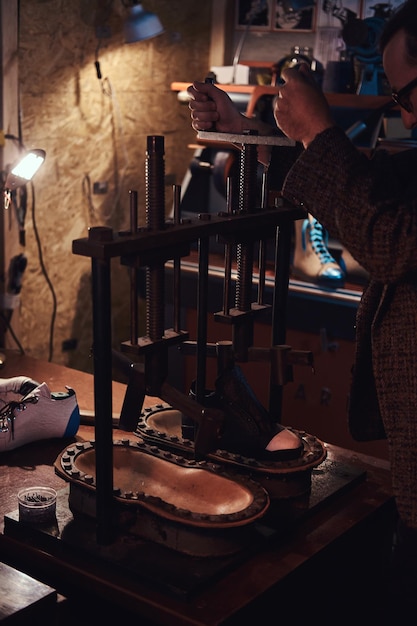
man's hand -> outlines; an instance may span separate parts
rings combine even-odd
[[[191,112],[192,127],[197,131],[206,131],[215,127],[218,132],[236,133],[241,134],[245,126],[244,125],[246,118],[241,115],[230,98],[227,93],[210,83],[194,82],[187,90],[190,97],[189,107]]]
[[[281,76],[285,82],[279,88],[279,93],[274,102],[274,115],[278,126],[286,136],[303,144],[305,149],[319,133],[335,125],[326,98],[317,84],[309,67],[305,64],[300,64],[299,66],[285,69]]]
[[[209,83],[195,82],[187,90],[190,97],[189,107],[191,112],[192,128],[197,131],[207,131],[215,128],[216,132],[241,135],[247,130],[257,131],[261,135],[268,135],[275,134],[276,128],[255,118],[250,118],[240,113],[226,92]],[[258,150],[258,159],[261,163],[268,164],[270,159],[270,147],[259,145]]]

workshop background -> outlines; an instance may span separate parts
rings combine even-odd
[[[72,240],[87,236],[89,226],[108,226],[117,230],[129,227],[129,190],[138,190],[140,224],[144,224],[146,139],[148,135],[163,135],[165,139],[167,208],[172,202],[172,183],[181,183],[191,155],[188,145],[196,136],[190,125],[188,108],[179,106],[170,86],[172,79],[189,80],[204,77],[208,67],[211,15],[211,2],[196,3],[192,0],[147,2],[145,8],[157,13],[166,31],[160,37],[132,44],[124,44],[122,22],[126,9],[122,2],[83,0],[19,0],[18,73],[20,111],[11,111],[9,119],[2,119],[5,133],[18,135],[20,122],[22,139],[26,148],[40,147],[46,151],[46,161],[30,187],[25,222],[25,245],[14,244],[13,256],[23,254],[27,261],[18,298],[13,298],[11,324],[19,342],[27,354],[88,371],[92,369],[90,353],[92,340],[90,279],[91,260],[71,254]],[[115,264],[112,282],[114,288],[113,317],[116,344],[128,336],[129,291],[127,269]],[[11,213],[5,223],[5,240],[14,236],[16,216]],[[17,347],[14,338],[7,336],[8,347]],[[94,183],[100,183],[102,193],[94,193]],[[4,281],[8,281],[8,261],[6,257]],[[2,30],[13,27],[3,21]],[[102,76],[99,80],[96,61]]]
[[[148,0],[143,8],[158,15],[166,32],[156,38],[125,45],[122,27],[130,2],[116,0],[1,0],[2,17],[3,89],[2,123],[4,132],[21,138],[25,148],[43,148],[46,152],[46,161],[28,189],[27,208],[23,221],[25,246],[20,244],[16,217],[11,210],[3,222],[2,279],[3,309],[13,329],[5,337],[7,347],[17,348],[19,343],[26,354],[91,372],[91,323],[90,260],[71,254],[72,240],[87,236],[89,226],[108,226],[114,229],[127,228],[129,221],[129,190],[138,190],[139,222],[144,221],[146,139],[148,135],[163,135],[165,139],[166,205],[168,212],[172,203],[172,184],[181,184],[192,157],[190,146],[195,140],[195,133],[191,128],[188,107],[180,104],[170,86],[172,81],[191,82],[205,77],[211,65],[230,64],[243,30],[236,29],[235,0],[214,0],[197,3],[193,0]],[[313,43],[314,33],[248,32],[241,58],[273,61],[289,51],[294,44],[307,45]],[[116,263],[112,277],[114,342],[117,347],[129,335],[129,293],[127,270]],[[18,259],[24,267],[20,293],[9,292],[10,259]],[[6,141],[2,154],[4,170],[18,154],[12,141]],[[94,193],[94,184],[103,193]]]
[[[146,142],[149,135],[163,135],[165,146],[165,212],[172,210],[173,186],[183,184],[195,151],[196,133],[191,128],[189,110],[171,87],[172,82],[189,84],[195,79],[203,79],[212,66],[231,65],[241,44],[240,60],[259,62],[260,72],[298,46],[329,52],[322,42],[337,40],[341,22],[322,14],[322,24],[309,31],[245,30],[236,23],[236,0],[146,0],[144,9],[158,14],[165,33],[148,40],[126,45],[122,27],[132,0],[0,0],[2,69],[1,116],[4,139],[0,155],[3,176],[24,147],[45,149],[46,161],[27,188],[27,203],[18,193],[17,208],[4,209],[0,227],[0,311],[4,322],[0,332],[0,346],[23,351],[28,355],[88,372],[93,372],[92,337],[91,259],[72,254],[72,241],[87,237],[89,227],[106,226],[118,231],[130,228],[130,189],[138,192],[139,224],[145,224],[145,176]],[[310,368],[298,369],[284,396],[284,413],[294,426],[306,428],[329,442],[386,458],[386,443],[358,444],[348,434],[346,411],[354,349],[354,307],[329,305],[293,298],[296,310],[290,309],[287,342],[295,348],[312,351],[315,361],[314,374]],[[115,349],[130,337],[130,285],[128,269],[116,259],[112,265],[112,338]],[[265,401],[268,376],[258,375],[252,380],[255,391]]]

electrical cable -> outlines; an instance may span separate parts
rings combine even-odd
[[[86,198],[88,206],[88,224],[91,225],[93,221],[95,214],[95,209],[92,197],[92,190],[91,179],[89,175],[85,173],[82,183],[82,195]]]
[[[111,219],[118,205],[121,196],[122,184],[124,180],[128,166],[128,156],[123,127],[122,116],[117,98],[114,93],[114,90],[108,77],[102,77],[98,57],[98,52],[100,45],[98,45],[96,51],[96,59],[95,64],[98,78],[100,82],[101,88],[103,95],[109,98],[110,102],[110,116],[112,128],[112,136],[114,149],[113,153],[114,161],[114,166],[113,168],[115,180],[115,198],[113,204],[114,208],[106,214],[101,216],[106,220]],[[125,164],[119,166],[116,140],[118,135],[120,137]],[[90,192],[87,196],[89,200],[90,212],[92,206],[94,208]],[[85,191],[84,183],[90,184],[85,175],[83,183],[83,190]],[[120,169],[120,177],[118,174]]]
[[[21,246],[25,247],[25,227],[24,229],[27,207],[27,190],[26,185],[12,191],[9,196],[11,204],[14,208],[19,228],[19,242]],[[18,144],[19,148],[24,150],[26,149],[20,136],[21,131],[20,128],[20,117],[19,120],[19,137],[9,133],[4,134],[4,138],[11,140]]]
[[[48,361],[51,362],[53,357],[53,338],[57,307],[57,301],[55,292],[51,281],[50,280],[44,264],[40,239],[36,223],[35,214],[35,194],[33,182],[31,180],[32,204],[32,208],[31,212],[33,225],[41,268],[43,274],[51,292],[53,301],[53,309],[50,327],[49,342],[49,354]],[[16,215],[20,230],[19,235],[19,240],[21,245],[25,245],[24,234],[24,221],[26,213],[27,195],[26,187],[20,194],[21,203],[17,204],[16,196],[14,200]],[[4,137],[14,141],[23,149],[25,149],[22,137],[22,118],[21,114],[20,89],[18,91],[18,136],[10,134],[5,134]],[[0,319],[8,330],[19,349],[23,356],[25,352],[9,321],[5,317],[0,309]],[[18,0],[17,5],[17,17],[18,23],[20,26],[20,18],[21,2]],[[20,32],[20,27],[18,27],[18,39]],[[18,49],[19,47],[19,38],[18,40]]]
[[[53,339],[57,307],[57,301],[55,292],[44,263],[40,239],[35,217],[35,192],[33,183],[31,180],[32,204],[32,208],[31,212],[34,232],[38,250],[38,255],[42,273],[44,276],[52,295],[53,303],[53,311],[50,325],[48,357],[48,361],[51,362],[53,357]],[[27,191],[26,186],[19,189],[19,201],[18,203],[16,190],[13,194],[12,198],[17,220],[19,227],[19,244],[25,246],[25,236],[24,223],[26,215],[27,201]],[[11,326],[1,312],[1,317],[11,334],[14,340],[23,354],[23,349],[18,339]],[[5,138],[15,141],[21,148],[26,149],[20,137],[10,134],[4,134]],[[20,132],[20,114],[19,116],[19,134]]]
[[[99,81],[103,95],[109,98],[111,107],[110,113],[112,126],[112,133],[114,150],[113,154],[114,158],[115,186],[115,199],[113,204],[114,208],[108,213],[102,216],[104,220],[111,220],[120,200],[122,184],[125,177],[128,166],[128,157],[126,143],[124,139],[122,117],[119,105],[113,89],[110,80],[107,76],[103,77],[100,64],[99,54],[102,43],[104,37],[97,37],[97,43],[95,51],[95,60],[94,64],[97,77]],[[85,175],[82,185],[84,194],[87,198],[89,206],[90,216],[94,211],[94,205],[91,196],[91,184],[88,175]],[[117,130],[121,139],[123,152],[125,159],[125,165],[120,167],[121,171],[120,177],[118,175],[119,169],[117,147],[116,142]],[[103,21],[103,24],[108,18],[108,14]],[[109,2],[107,9],[111,6],[111,2]]]
[[[2,311],[0,311],[0,319],[2,322],[6,331],[9,331],[19,350],[21,355],[25,355],[25,351],[14,331],[14,330],[11,325],[10,320],[7,320]]]
[[[56,317],[57,305],[57,300],[54,288],[47,272],[44,262],[40,238],[35,217],[35,194],[33,182],[31,182],[32,202],[32,208],[31,213],[34,232],[38,250],[38,256],[42,273],[43,274],[51,292],[53,301],[53,309],[51,318],[49,338],[49,354],[48,361],[51,362],[53,357],[53,343],[54,329]]]

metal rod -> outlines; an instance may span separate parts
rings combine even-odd
[[[260,239],[259,246],[258,265],[259,269],[258,292],[258,296],[257,303],[261,305],[264,303],[265,293],[266,260],[266,250],[267,244],[266,239]],[[261,209],[265,211],[268,207],[268,167],[265,166],[262,177]]]
[[[138,292],[137,278],[138,274],[136,267],[131,267],[129,272],[130,276],[130,340],[133,346],[138,344]],[[135,234],[137,230],[138,218],[138,195],[137,191],[129,190],[130,198],[130,233]]]
[[[164,181],[165,177],[164,150],[164,136],[147,136],[147,145],[145,175],[146,195],[146,221],[148,231],[163,230],[165,225],[165,204]],[[147,334],[151,340],[158,341],[163,337],[165,329],[165,321],[164,317],[165,307],[165,277],[164,262],[158,260],[151,266],[147,268],[146,281],[146,316]]]
[[[292,222],[284,222],[276,230],[275,273],[273,297],[272,320],[272,345],[283,345],[286,341],[286,316],[290,265],[291,243],[291,234]],[[277,384],[271,378],[270,382],[269,405],[269,413],[275,417],[277,422],[281,422],[282,410],[282,406],[283,386]]]
[[[146,203],[146,222],[149,230],[159,230],[164,228],[165,222],[165,185],[164,138],[163,136],[151,136],[147,136],[147,147],[145,165]]]
[[[207,303],[208,281],[209,251],[209,238],[200,238],[198,244],[199,262],[197,316],[197,334],[196,359],[197,363],[196,386],[196,398],[197,402],[204,404],[205,391],[206,387],[206,370],[207,348]]]
[[[225,267],[223,289],[223,314],[228,316],[230,309],[230,299],[232,260],[232,246],[230,243],[226,243],[224,252],[225,256]],[[232,178],[228,175],[226,182],[226,190],[227,212],[231,214],[233,213],[233,191]]]
[[[93,259],[92,264],[93,339],[94,385],[95,419],[96,489],[96,524],[97,543],[105,545],[111,543],[114,538],[113,517],[113,449],[112,426],[112,361],[111,338],[111,302],[110,261]]]
[[[265,291],[266,262],[266,240],[262,239],[259,243],[258,265],[259,269],[258,292],[257,303],[261,305],[264,303]]]
[[[175,332],[179,333],[181,328],[181,260],[179,256],[174,259],[173,294],[173,328]],[[180,225],[180,208],[181,186],[176,184],[173,187],[173,205],[174,225]]]
[[[256,178],[257,176],[257,150],[256,146],[249,144],[243,145],[241,153],[239,191],[239,213],[254,213],[256,208],[257,184]],[[253,255],[254,245],[252,240],[247,242],[237,244],[237,270],[236,293],[236,308],[240,311],[246,312],[250,310],[252,298],[253,264]]]

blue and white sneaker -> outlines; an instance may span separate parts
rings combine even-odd
[[[66,387],[66,392],[50,392],[48,385],[44,383],[39,383],[25,376],[6,379],[0,379],[0,452],[11,450],[31,442],[45,439],[69,437],[73,437],[78,430],[80,419],[79,408],[75,392],[72,388]]]
[[[330,286],[339,286],[345,281],[345,273],[343,269],[336,261],[328,250],[328,233],[322,225],[309,213],[307,218],[303,220],[299,220],[295,222],[295,240],[292,272],[293,276],[302,280],[311,281],[319,283],[325,283]]]

